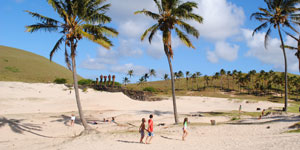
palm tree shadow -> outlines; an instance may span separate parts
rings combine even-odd
[[[246,122],[242,120],[234,123],[228,123],[226,124],[237,125],[257,125],[266,124],[280,122],[295,122],[300,121],[300,116],[289,117],[281,116],[273,116],[275,117],[270,117],[268,118],[273,120],[269,120],[260,122]]]
[[[162,138],[170,140],[174,140],[181,141],[180,139],[177,139],[164,136],[161,135]]]
[[[117,140],[118,142],[127,143],[142,144],[140,142],[132,141],[121,140]]]
[[[23,134],[25,132],[33,134],[39,136],[47,138],[51,138],[53,137],[43,135],[35,132],[42,131],[42,128],[38,125],[33,124],[29,123],[23,123],[21,122],[25,120],[23,119],[8,119],[4,117],[3,117],[1,118],[0,119],[0,128],[6,126],[4,125],[8,125],[12,131],[19,134]]]
[[[160,116],[166,114],[173,114],[173,112],[169,111],[161,111],[157,110],[151,111],[146,110],[142,110],[140,111],[139,112],[139,113],[146,114],[153,114],[157,116]]]

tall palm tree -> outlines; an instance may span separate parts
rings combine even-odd
[[[202,74],[200,72],[196,72],[196,78],[197,90],[199,89],[198,80],[198,78],[199,80]]]
[[[188,83],[189,77],[191,76],[189,71],[186,71],[186,86],[188,91],[188,86],[189,88]]]
[[[278,30],[278,33],[280,37],[281,42],[281,46],[283,53],[284,57],[285,69],[285,98],[284,110],[287,111],[288,87],[287,66],[287,61],[284,43],[281,32],[281,27],[285,26],[297,32],[297,30],[291,25],[292,21],[292,18],[296,17],[300,18],[298,16],[292,15],[299,11],[299,9],[297,9],[295,5],[299,3],[299,0],[265,0],[263,1],[267,4],[267,8],[259,8],[260,11],[252,14],[251,17],[252,19],[253,17],[257,20],[263,22],[260,26],[259,26],[253,31],[253,35],[257,32],[265,28],[268,28],[265,37],[265,48],[267,45],[268,39],[271,32],[272,28],[273,27]]]
[[[131,69],[130,71],[129,69],[127,75],[129,75],[130,79],[133,75],[134,71]]]
[[[230,91],[229,87],[230,83],[229,81],[229,77],[232,76],[231,73],[231,71],[227,71],[226,74],[228,87],[227,88],[228,91]]]
[[[135,14],[145,14],[153,19],[158,22],[145,31],[141,38],[142,41],[149,33],[149,43],[151,43],[153,37],[158,30],[160,30],[162,34],[162,38],[164,47],[164,50],[168,60],[170,70],[172,91],[173,105],[175,124],[179,123],[178,122],[177,106],[176,105],[175,93],[174,76],[172,66],[171,59],[173,59],[173,51],[171,43],[172,43],[171,37],[172,30],[175,29],[175,33],[179,36],[180,40],[187,46],[190,47],[195,48],[186,34],[181,31],[178,27],[182,28],[186,33],[198,38],[200,33],[192,26],[185,22],[187,20],[194,20],[200,23],[203,21],[202,17],[198,15],[193,13],[193,9],[197,7],[197,3],[193,2],[183,2],[179,0],[163,0],[159,1],[157,0],[153,0],[158,8],[158,14],[144,9],[140,11],[136,11]]]
[[[221,69],[220,72],[221,86],[222,91],[223,89],[223,77],[226,73],[224,69]]]
[[[77,46],[79,41],[84,37],[108,49],[113,45],[111,41],[106,37],[107,35],[112,36],[117,36],[118,32],[112,28],[103,25],[110,22],[111,22],[111,18],[105,15],[105,12],[110,8],[110,4],[101,5],[106,1],[104,0],[47,0],[50,5],[51,5],[61,18],[61,21],[56,20],[31,11],[26,11],[33,17],[37,18],[40,22],[32,25],[26,26],[28,32],[44,31],[53,32],[58,32],[62,34],[61,38],[59,39],[50,53],[50,62],[52,59],[52,57],[57,50],[59,50],[62,43],[65,47],[65,60],[68,67],[71,71],[71,65],[73,75],[74,85],[76,100],[80,118],[85,130],[91,129],[88,125],[84,117],[81,105],[78,89],[78,85],[76,69],[76,64],[75,59],[77,52]]]
[[[210,83],[208,83],[210,79],[206,74],[204,77],[204,79],[206,83],[207,88],[208,86],[208,84]]]

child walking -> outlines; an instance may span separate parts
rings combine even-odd
[[[188,118],[184,118],[183,127],[183,133],[182,140],[184,141],[187,135],[188,135],[187,128]]]
[[[151,141],[154,135],[153,130],[153,119],[152,121],[153,116],[152,113],[149,117],[150,119],[148,121],[148,128],[147,132],[148,130],[148,135],[146,139],[146,143],[145,141],[146,144],[150,144]],[[148,140],[149,136],[150,138],[148,142]]]
[[[144,133],[145,129],[145,121],[146,123],[145,118],[142,118],[142,122],[139,129],[140,135],[141,133],[140,143],[144,143],[143,140],[143,139],[145,135]]]

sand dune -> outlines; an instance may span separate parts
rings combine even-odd
[[[244,112],[256,112],[257,107],[264,109],[271,107],[282,107],[282,104],[266,102],[254,102],[246,103],[247,100],[230,100],[222,98],[194,97],[178,97],[177,104],[181,122],[185,116],[189,116],[190,123],[189,128],[189,135],[186,142],[181,141],[181,125],[173,125],[173,120],[172,103],[171,99],[155,102],[145,102],[133,100],[121,93],[98,92],[88,88],[87,92],[80,91],[81,100],[85,114],[89,122],[95,121],[99,124],[90,125],[100,131],[100,134],[78,137],[74,137],[84,130],[78,121],[73,128],[69,126],[70,115],[73,113],[77,116],[77,108],[74,96],[74,91],[63,85],[34,83],[34,84],[15,82],[0,82],[0,149],[192,149],[297,149],[300,147],[299,134],[292,134],[284,133],[289,126],[300,120],[300,118],[296,115],[266,117],[260,120],[251,118],[244,119],[238,124],[229,124],[230,117],[222,116],[212,116],[208,117],[190,116],[197,114],[203,114],[203,112],[223,112],[237,110],[241,104]],[[150,113],[154,114],[155,130],[155,136],[152,144],[148,145],[138,144],[139,137],[138,128],[141,118],[147,118]],[[115,117],[118,124],[107,122],[102,122],[103,118],[109,119]],[[215,126],[208,125],[211,118],[222,124]],[[164,126],[158,126],[159,123],[164,123]]]

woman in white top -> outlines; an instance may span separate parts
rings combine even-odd
[[[74,114],[72,114],[71,117],[71,126],[75,126],[74,125],[76,118]]]
[[[187,135],[188,135],[187,128],[188,118],[184,118],[183,127],[183,133],[182,140],[184,141]]]

